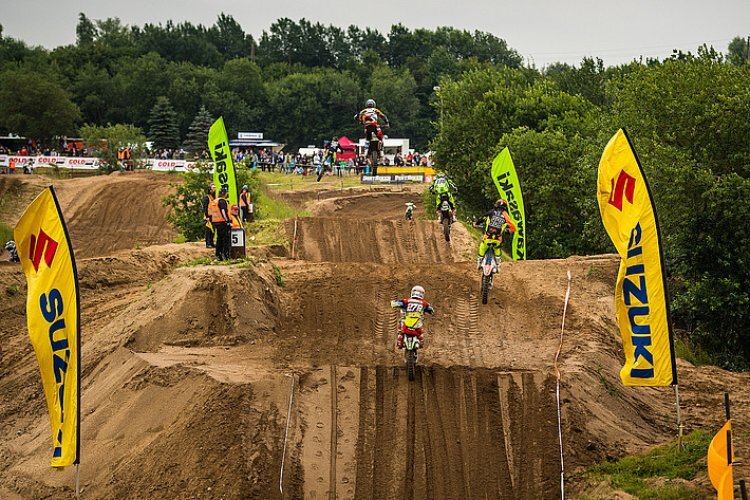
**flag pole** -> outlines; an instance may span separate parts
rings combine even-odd
[[[746,486],[745,480],[744,479],[739,481],[741,496],[742,500],[748,500],[748,496]]]
[[[727,421],[731,419],[730,412],[730,401],[728,392],[725,392],[724,395],[725,410],[726,414],[726,419]]]
[[[732,455],[732,433],[731,429],[727,429],[726,434],[727,456],[727,465],[730,466],[733,464]],[[724,393],[724,398],[726,417],[727,422],[729,422],[731,418],[730,413],[730,403],[728,391]]]
[[[676,407],[677,425],[678,435],[677,439],[678,443],[678,450],[682,452],[683,446],[682,447],[683,430],[683,425],[681,419],[680,407],[679,388],[679,384],[677,383],[673,385],[675,389]]]
[[[76,499],[78,500],[80,497],[80,463],[76,463]]]

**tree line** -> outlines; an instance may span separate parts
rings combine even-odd
[[[231,16],[221,14],[213,26],[168,22],[164,25],[125,26],[116,18],[93,20],[81,13],[76,30],[76,43],[48,50],[0,35],[0,96],[12,93],[16,98],[0,102],[0,128],[34,138],[47,138],[57,135],[74,135],[79,125],[131,124],[148,133],[150,114],[162,97],[173,106],[180,139],[184,138],[196,114],[204,107],[211,116],[223,115],[230,131],[262,131],[269,137],[294,147],[315,143],[339,134],[357,135],[360,131],[351,118],[371,96],[392,119],[391,136],[409,137],[419,148],[426,148],[434,132],[433,88],[441,77],[458,75],[469,68],[490,65],[521,67],[521,56],[492,34],[447,28],[411,30],[399,24],[393,26],[388,34],[354,26],[344,29],[303,20],[278,19],[256,42]],[[53,121],[42,119],[46,111],[59,117]]]

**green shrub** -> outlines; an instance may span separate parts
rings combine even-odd
[[[14,237],[14,231],[12,227],[4,223],[0,222],[0,247],[4,246],[6,242],[12,240]]]
[[[198,241],[203,239],[205,223],[202,210],[202,201],[207,192],[208,187],[213,181],[212,168],[206,165],[198,163],[195,170],[181,174],[182,182],[173,184],[176,192],[167,196],[163,200],[164,205],[172,208],[166,218],[183,236],[188,241]],[[260,186],[258,179],[248,170],[239,164],[235,170],[235,175],[238,187],[247,184],[251,198],[257,205]]]

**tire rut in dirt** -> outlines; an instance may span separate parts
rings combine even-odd
[[[405,223],[401,220],[355,220],[317,217],[298,220],[298,229],[295,241],[295,257],[304,260],[319,262],[369,262],[393,264],[414,263],[445,263],[454,261],[450,244],[444,241],[441,226],[433,221],[424,221],[418,220]],[[294,231],[293,222],[287,224],[288,237],[292,240]]]
[[[554,496],[559,490],[559,459],[555,458],[556,435],[549,423],[555,416],[545,377],[540,373],[515,373],[457,367],[419,366],[414,383],[408,381],[402,368],[375,367],[374,389],[368,378],[372,370],[363,369],[357,459],[357,485],[355,498],[511,498],[532,499]]]
[[[331,391],[331,408],[330,459],[329,482],[329,500],[336,500],[336,473],[338,446],[337,442],[338,432],[338,423],[337,384],[336,365],[331,365],[330,369]]]

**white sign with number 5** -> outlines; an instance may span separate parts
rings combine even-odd
[[[244,229],[240,228],[236,228],[231,230],[231,247],[245,247],[244,235],[245,237]]]

